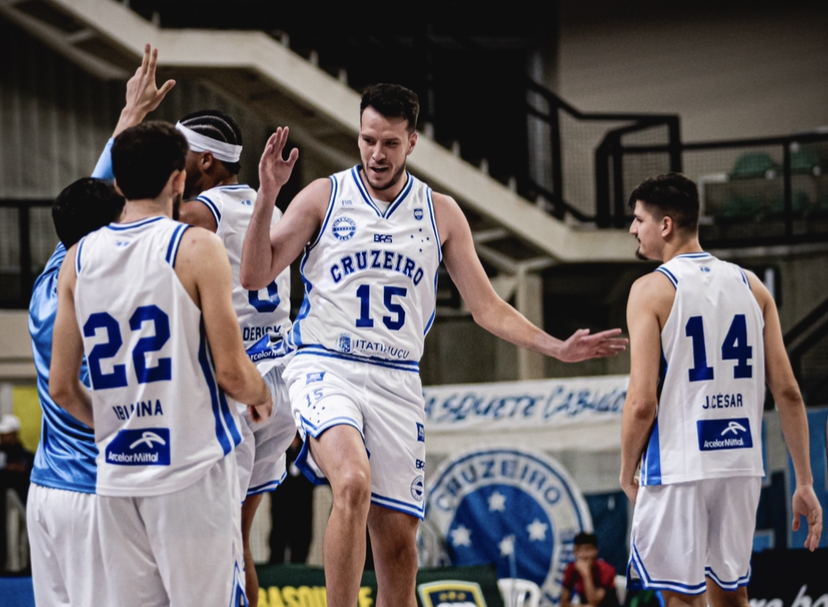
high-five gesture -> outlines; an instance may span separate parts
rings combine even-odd
[[[560,353],[558,357],[562,362],[578,362],[594,358],[614,356],[624,351],[629,340],[619,336],[622,329],[613,329],[591,334],[589,329],[579,329],[562,344]]]
[[[259,174],[261,191],[269,193],[273,190],[280,189],[289,179],[299,154],[298,149],[292,148],[287,159],[283,159],[283,152],[289,136],[289,127],[279,127],[269,138],[259,164]]]
[[[135,73],[127,82],[126,103],[112,137],[116,136],[125,129],[141,123],[148,113],[155,110],[175,84],[175,80],[167,80],[159,90],[156,85],[156,72],[158,53],[158,49],[153,49],[150,44],[146,44],[141,65],[137,69]]]

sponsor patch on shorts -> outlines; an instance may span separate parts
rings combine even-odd
[[[306,374],[306,384],[314,383],[323,381],[325,373],[323,370],[318,372],[312,372]]]
[[[106,446],[106,463],[116,465],[138,466],[157,465],[165,466],[170,465],[170,432],[168,428],[145,428],[139,429],[121,430],[111,442]]]
[[[417,423],[417,441],[420,442],[425,442],[425,432],[424,425],[420,423]]]
[[[731,419],[697,420],[697,430],[699,447],[700,451],[710,451],[732,449],[752,448],[753,442],[748,418],[732,418]]]
[[[424,497],[424,477],[421,475],[415,477],[410,486],[410,491],[413,498],[418,502],[422,502]]]

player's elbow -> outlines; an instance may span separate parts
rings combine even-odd
[[[786,382],[782,385],[772,387],[771,391],[777,408],[804,406],[804,404],[798,384],[794,381]]]
[[[624,405],[624,410],[627,415],[637,420],[650,421],[655,417],[657,406],[657,399],[645,396],[629,395]]]
[[[244,390],[245,384],[245,377],[240,367],[236,365],[226,365],[217,366],[216,371],[216,380],[218,384],[225,393],[231,396],[238,394]]]
[[[54,402],[64,408],[71,396],[71,390],[69,384],[59,376],[51,375],[49,382],[49,393]]]

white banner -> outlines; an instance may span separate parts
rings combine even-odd
[[[536,430],[574,424],[592,424],[604,421],[617,421],[620,417],[628,386],[629,375],[595,377],[428,387],[424,389],[427,432],[431,435],[442,433],[454,433],[473,430],[488,432],[528,429]]]

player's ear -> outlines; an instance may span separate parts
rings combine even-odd
[[[113,179],[113,186],[116,192],[122,197],[126,199],[126,197],[118,185],[117,179]]]
[[[215,164],[215,160],[212,153],[207,151],[201,153],[199,160],[199,166],[204,173],[209,172],[214,165]]]
[[[418,138],[418,133],[415,131],[409,135],[409,147],[407,153],[407,155],[411,153],[413,150],[417,142]]]
[[[667,238],[675,234],[676,227],[672,217],[665,215],[661,220],[661,233],[662,237]]]
[[[186,181],[186,169],[177,170],[172,173],[169,181],[171,184],[173,192],[183,195],[184,190]]]

